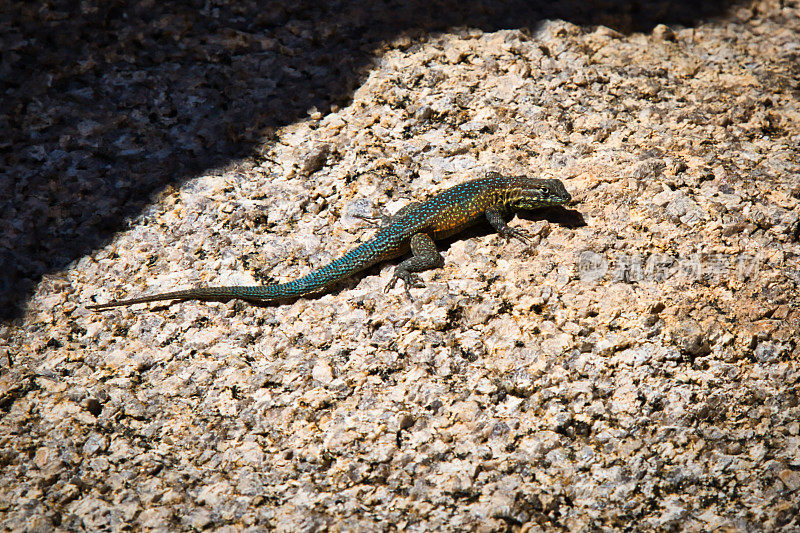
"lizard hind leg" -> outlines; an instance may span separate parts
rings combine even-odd
[[[413,209],[422,204],[419,202],[413,202],[399,209],[395,214],[391,215],[384,212],[375,217],[362,215],[359,214],[354,216],[377,226],[379,230],[387,229],[392,223],[398,220]]]
[[[405,291],[408,297],[411,298],[409,289],[412,287],[423,287],[424,285],[416,273],[436,268],[442,267],[444,263],[444,259],[437,250],[434,241],[428,234],[422,233],[416,233],[410,237],[410,245],[412,256],[402,262],[397,266],[393,275],[385,290],[387,292],[395,285],[398,280],[403,280]]]

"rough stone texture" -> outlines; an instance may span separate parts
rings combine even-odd
[[[733,8],[721,17],[689,28],[661,25],[630,33],[558,20],[545,21],[528,31],[462,29],[397,38],[374,52],[378,59],[345,107],[324,110],[275,128],[252,157],[164,190],[113,239],[39,282],[24,317],[0,327],[0,525],[11,530],[191,529],[370,530],[390,525],[409,530],[595,529],[792,530],[800,529],[800,417],[798,204],[800,200],[800,7],[797,2],[764,1]],[[287,280],[324,264],[371,235],[371,228],[357,216],[388,211],[489,170],[561,178],[578,201],[570,210],[526,215],[511,223],[532,229],[540,242],[534,250],[480,228],[443,245],[446,266],[422,275],[427,288],[382,293],[394,265],[379,266],[319,297],[264,308],[239,302],[152,304],[94,314],[83,307],[92,301],[182,287]],[[72,148],[98,127],[86,116],[60,153],[38,153],[43,165],[76,156]],[[68,212],[56,196],[39,199],[57,218]],[[236,51],[246,37],[229,31],[231,42],[211,41]],[[311,35],[298,26],[296,48]],[[26,194],[22,180],[8,194]]]

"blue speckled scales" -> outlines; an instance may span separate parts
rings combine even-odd
[[[164,293],[88,306],[97,309],[162,300],[225,300],[235,298],[254,301],[268,301],[294,298],[319,291],[338,281],[351,276],[381,261],[406,254],[414,235],[428,236],[416,239],[417,249],[414,256],[399,264],[391,283],[402,278],[407,288],[413,279],[413,273],[440,266],[442,261],[431,240],[444,238],[459,232],[485,215],[496,229],[504,235],[522,238],[524,232],[507,227],[502,220],[503,213],[520,209],[530,209],[567,203],[571,198],[560,181],[520,177],[507,177],[492,172],[485,177],[457,185],[440,193],[424,202],[400,211],[373,238],[327,265],[296,280],[283,284],[251,286],[207,287]]]

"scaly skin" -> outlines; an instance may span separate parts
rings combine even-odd
[[[406,290],[421,283],[415,273],[443,266],[443,259],[436,249],[434,240],[448,237],[472,225],[482,216],[486,216],[491,225],[502,235],[508,238],[515,237],[527,242],[527,235],[523,230],[510,228],[503,219],[510,212],[565,204],[572,199],[561,182],[555,179],[546,180],[523,177],[506,177],[496,173],[489,173],[485,177],[454,186],[421,203],[408,205],[386,220],[374,237],[331,263],[294,281],[282,284],[249,286],[205,287],[164,293],[88,306],[96,310],[162,300],[227,300],[236,298],[249,301],[262,302],[295,298],[319,291],[341,280],[349,277],[379,262],[400,256],[411,250],[412,256],[399,264],[386,290],[392,288],[398,280],[403,280]]]

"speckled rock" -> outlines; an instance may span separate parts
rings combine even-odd
[[[669,23],[638,33],[548,19],[531,31],[462,29],[399,37],[375,52],[377,59],[348,105],[309,114],[260,138],[259,155],[166,189],[109,242],[40,282],[23,318],[0,327],[0,523],[8,530],[206,529],[303,531],[401,529],[413,531],[598,529],[795,530],[800,527],[800,349],[798,208],[800,193],[800,92],[797,85],[800,6],[771,0],[735,7],[721,18],[689,28]],[[394,264],[379,265],[319,296],[279,305],[204,302],[158,303],[95,313],[84,306],[113,297],[201,285],[266,283],[291,279],[323,265],[369,237],[374,227],[359,217],[383,214],[489,170],[562,179],[577,201],[567,209],[522,214],[512,222],[536,235],[536,247],[505,240],[482,226],[442,245],[445,267],[421,274],[426,287],[383,293]],[[295,49],[263,40],[264,50],[288,55],[313,37],[308,27],[289,23]],[[259,36],[255,27],[248,33],[231,32],[215,45],[234,48]],[[76,128],[86,136],[103,126],[88,116]]]

